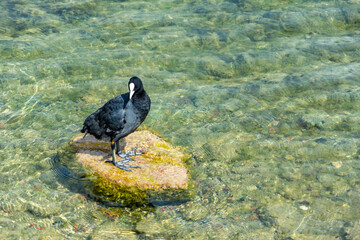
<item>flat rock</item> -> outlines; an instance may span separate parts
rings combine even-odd
[[[136,147],[137,151],[141,151],[145,154],[130,157],[136,161],[131,161],[127,164],[141,167],[139,168],[133,168],[131,172],[122,170],[116,167],[111,163],[104,162],[111,158],[111,152],[110,141],[100,141],[89,134],[83,139],[81,134],[75,136],[72,140],[72,145],[77,148],[76,158],[82,163],[90,168],[106,179],[117,184],[121,187],[134,187],[143,190],[187,189],[189,184],[189,175],[188,170],[184,162],[186,156],[180,149],[173,146],[160,137],[147,130],[143,130],[132,133],[120,142],[121,151],[129,151]],[[122,160],[119,156],[117,160]]]

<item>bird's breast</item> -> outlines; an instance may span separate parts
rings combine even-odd
[[[125,115],[124,124],[127,125],[131,125],[135,127],[136,128],[138,127],[139,117],[138,111],[134,106],[130,100],[125,109]]]

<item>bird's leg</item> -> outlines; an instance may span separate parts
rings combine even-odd
[[[137,166],[133,166],[125,164],[126,163],[133,159],[128,158],[127,154],[121,153],[119,143],[119,141],[113,142],[115,141],[111,141],[112,157],[112,161],[108,160],[105,162],[111,162],[117,167],[123,170],[128,171],[133,171],[128,168],[140,168]],[[124,158],[124,160],[119,162],[116,159],[116,154],[117,154],[122,158]]]
[[[111,141],[111,148],[112,152],[111,157],[112,155],[112,160],[106,160],[106,162],[110,162],[114,163],[114,166],[117,162],[116,158],[115,145],[114,141]]]
[[[116,157],[116,151],[115,153],[116,150],[114,141],[111,142],[112,156],[112,160],[114,164],[115,166],[117,162]]]
[[[119,140],[115,142],[116,146],[116,154],[120,157],[126,160],[128,160],[127,162],[131,160],[134,161],[133,159],[130,159],[128,154],[126,153],[121,152],[120,147]]]
[[[120,155],[121,152],[120,147],[119,141],[120,140],[116,141],[116,154]]]

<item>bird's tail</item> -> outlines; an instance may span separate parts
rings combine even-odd
[[[83,129],[80,131],[84,133],[83,138],[84,139],[88,133],[88,131],[84,126]]]
[[[87,130],[86,130],[84,135],[83,138],[85,138],[87,134]]]

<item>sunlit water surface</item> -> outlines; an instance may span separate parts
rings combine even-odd
[[[69,238],[114,239],[355,239],[360,235],[360,5],[358,0],[339,1],[227,0],[161,1],[49,1],[9,0],[0,2],[0,160],[0,231],[2,239],[56,239]],[[188,202],[141,207],[110,206],[96,201],[77,188],[76,182],[61,181],[51,167],[51,160],[80,129],[85,118],[109,99],[127,90],[127,80],[134,75],[141,77],[152,100],[152,109],[144,124],[169,139],[172,144],[186,147],[192,158],[188,161],[195,187],[195,196]]]

